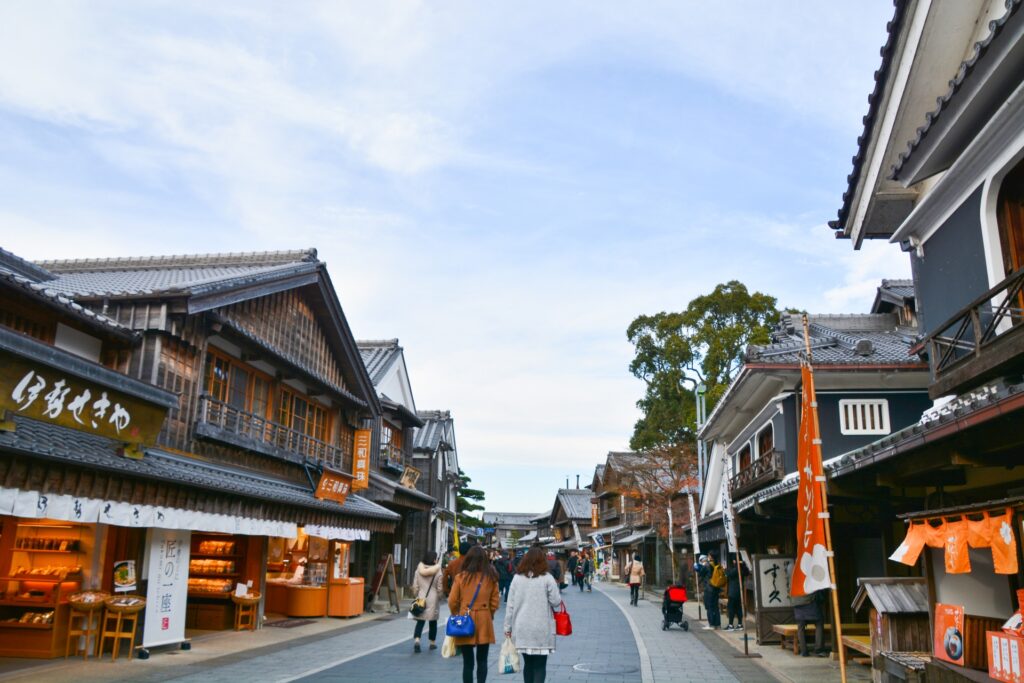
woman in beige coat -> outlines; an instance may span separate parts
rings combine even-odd
[[[644,567],[639,555],[634,553],[633,557],[627,565],[625,571],[630,589],[630,604],[634,606],[638,605],[639,590],[645,574]]]
[[[422,598],[425,602],[425,609],[421,614],[414,616],[416,623],[414,634],[414,652],[418,654],[421,650],[420,641],[425,623],[429,624],[428,637],[430,650],[436,649],[437,623],[439,616],[439,605],[442,594],[442,568],[436,552],[428,551],[418,566],[412,583],[412,587],[417,599]]]
[[[463,683],[473,683],[475,658],[476,682],[483,683],[487,675],[487,661],[490,645],[496,643],[493,619],[499,605],[498,578],[495,570],[481,546],[476,545],[469,550],[453,583],[448,602],[451,615],[471,613],[475,626],[474,635],[453,638],[463,658]]]

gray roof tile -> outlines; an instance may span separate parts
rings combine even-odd
[[[557,501],[570,519],[585,519],[590,520],[591,516],[591,499],[594,493],[589,489],[559,489],[557,496]]]
[[[127,338],[133,338],[138,335],[135,331],[106,316],[97,313],[74,302],[67,296],[50,287],[53,281],[40,283],[16,273],[0,267],[0,279],[11,286],[24,292],[30,296],[79,320],[91,327],[114,333]]]
[[[878,578],[857,578],[858,590],[852,603],[853,609],[857,612],[863,607],[865,600],[870,600],[871,604],[879,613],[898,614],[913,614],[920,613],[927,614],[929,610],[926,579],[917,577],[882,577]]]
[[[429,411],[417,411],[417,415],[425,422],[424,426],[416,429],[414,435],[414,451],[434,453],[444,441],[449,446],[454,446],[452,442],[453,419],[449,411]]]
[[[378,385],[390,368],[402,354],[402,347],[398,345],[400,341],[396,338],[387,340],[356,340],[364,364],[375,386]]]
[[[343,505],[315,498],[309,488],[266,475],[249,472],[226,466],[213,464],[156,449],[148,449],[144,458],[135,460],[116,455],[120,444],[112,439],[14,415],[16,430],[0,432],[0,448],[75,465],[94,468],[147,479],[162,481],[261,500],[298,506],[341,515],[398,521],[399,515],[357,495],[349,495]]]
[[[920,365],[920,360],[910,354],[913,339],[906,328],[899,327],[894,314],[855,314],[851,315],[809,315],[809,329],[813,361],[816,366],[823,365],[897,364]],[[747,347],[746,362],[777,364],[797,364],[804,357],[805,347],[801,322],[796,315],[784,314],[773,334],[771,344]],[[861,344],[862,352],[856,351]]]

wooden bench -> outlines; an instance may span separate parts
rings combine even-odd
[[[793,654],[799,654],[799,646],[797,636],[798,625],[794,624],[777,624],[772,626],[772,631],[780,636],[780,645],[783,649],[787,649],[787,641],[792,650]],[[869,632],[868,623],[852,623],[842,625],[843,634],[868,636]],[[807,624],[806,631],[808,638],[814,635],[816,626],[813,624]],[[831,624],[826,623],[824,627],[826,637],[830,636],[832,631]]]
[[[845,632],[842,638],[842,646],[844,649],[851,650],[865,655],[865,657],[852,657],[846,656],[848,661],[852,660],[864,664],[871,665],[871,659],[872,655],[871,644],[869,635],[846,635]]]

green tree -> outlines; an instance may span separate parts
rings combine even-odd
[[[693,442],[695,435],[695,385],[705,384],[707,406],[709,414],[742,365],[746,346],[753,344],[767,344],[770,340],[770,328],[779,318],[775,297],[758,292],[751,293],[741,282],[733,280],[715,287],[712,292],[693,299],[684,311],[639,316],[629,326],[626,335],[635,348],[635,356],[630,365],[631,373],[646,383],[645,395],[636,403],[643,415],[635,425],[630,447],[636,450]]]
[[[457,515],[460,530],[469,527],[483,527],[483,522],[479,517],[475,517],[468,513],[485,509],[482,504],[486,494],[480,490],[470,488],[471,479],[459,468],[458,474],[459,482],[456,493]]]

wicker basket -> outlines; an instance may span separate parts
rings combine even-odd
[[[262,598],[261,594],[258,592],[251,592],[244,596],[238,596],[234,594],[231,595],[231,600],[236,604],[245,606],[249,606],[258,604]]]
[[[96,611],[103,608],[107,599],[111,596],[106,591],[86,591],[86,592],[74,594],[68,597],[68,601],[72,608],[80,612],[89,612]],[[96,596],[98,599],[89,600],[81,599],[87,595]]]
[[[132,614],[143,610],[146,606],[146,601],[144,597],[133,595],[126,595],[122,596],[112,596],[106,599],[104,603],[109,611],[115,612],[119,612],[123,614]],[[126,605],[117,603],[118,600],[122,600],[127,597],[139,601],[132,604]]]

